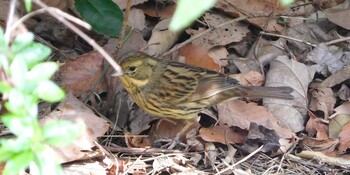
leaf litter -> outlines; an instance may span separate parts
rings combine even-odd
[[[26,25],[53,48],[55,54],[52,59],[62,62],[61,68],[55,79],[69,94],[66,100],[57,106],[56,111],[46,107],[42,122],[53,117],[63,118],[68,115],[74,121],[82,117],[89,134],[81,136],[84,141],[78,141],[72,145],[60,149],[56,155],[64,162],[70,161],[91,162],[95,164],[107,161],[109,166],[100,167],[85,173],[102,174],[107,172],[141,174],[166,172],[172,174],[214,174],[232,166],[226,173],[249,174],[275,173],[294,174],[338,173],[347,170],[349,159],[350,108],[349,103],[349,43],[346,39],[349,33],[348,0],[334,1],[326,1],[318,0],[307,3],[300,1],[290,7],[282,7],[274,0],[252,2],[243,0],[222,0],[184,31],[177,33],[170,32],[167,28],[168,22],[176,5],[173,1],[149,0],[133,2],[129,18],[129,25],[136,29],[129,33],[129,37],[118,51],[114,49],[116,44],[108,47],[108,43],[119,41],[92,31],[84,31],[117,58],[130,51],[142,50],[152,55],[222,72],[237,79],[244,85],[281,86],[288,86],[294,89],[294,100],[262,99],[241,99],[228,101],[210,109],[199,116],[199,122],[189,128],[173,149],[165,149],[181,129],[182,123],[178,121],[169,121],[151,116],[138,107],[128,96],[118,79],[108,76],[111,70],[105,67],[105,63],[101,56],[73,33],[66,30],[62,24],[44,15],[27,22]],[[75,13],[74,3],[67,1],[51,1],[51,5],[67,12]],[[215,27],[238,17],[250,17],[243,21],[234,21],[218,28]],[[0,9],[0,23],[3,27],[6,18]],[[125,1],[115,1],[122,9],[126,9]],[[95,166],[74,164],[85,170]],[[6,10],[6,0],[0,3],[0,8]],[[250,155],[262,145],[261,152]],[[65,166],[66,173],[76,171]],[[97,155],[88,157],[92,152]],[[7,132],[0,129],[0,134]],[[319,163],[325,163],[322,168]]]

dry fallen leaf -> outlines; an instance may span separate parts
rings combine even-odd
[[[350,23],[348,19],[350,18],[350,9],[326,9],[324,12],[329,20],[334,23],[341,27],[346,28],[344,29],[350,30]]]
[[[154,56],[158,56],[169,50],[175,43],[178,39],[179,35],[183,32],[181,31],[177,31],[175,32],[168,30],[169,22],[170,24],[170,19],[165,19],[161,21],[153,28],[151,37],[148,42],[148,47],[144,52],[150,55]]]
[[[140,9],[147,15],[153,17],[159,17],[161,19],[165,19],[170,18],[172,17],[174,13],[176,8],[176,4],[171,4],[164,7],[155,8],[154,6],[150,6],[149,4],[141,4],[143,5],[136,6]]]
[[[324,114],[324,118],[328,118],[331,113],[333,112],[334,106],[336,102],[336,99],[331,88],[316,88],[318,89],[313,89],[311,92],[311,97],[309,107],[310,110],[315,111],[319,110],[323,112]]]
[[[65,100],[62,101],[55,110],[48,115],[43,118],[40,122],[42,124],[49,122],[53,120],[66,120],[81,124],[85,126],[82,132],[76,140],[71,144],[67,146],[61,147],[53,148],[56,155],[54,155],[61,163],[73,161],[78,159],[86,155],[80,150],[91,150],[92,147],[95,146],[93,142],[96,141],[97,137],[101,136],[106,133],[109,128],[110,124],[106,120],[96,116],[92,110],[79,100],[70,93],[69,93]]]
[[[338,148],[338,152],[340,155],[346,153],[347,150],[350,146],[350,122],[349,122],[343,126],[342,125],[342,129],[340,133],[339,134],[339,141],[340,143]]]
[[[264,105],[278,118],[279,122],[282,126],[290,128],[294,132],[298,132],[304,129],[305,117],[306,117],[308,100],[307,96],[309,83],[312,81],[314,75],[314,71],[310,69],[302,63],[297,62],[293,60],[289,60],[287,56],[280,56],[275,60],[271,62],[270,67],[270,71],[267,73],[265,86],[271,86],[275,87],[282,86],[287,86],[291,87],[295,91],[291,94],[294,96],[294,100],[288,100],[267,98],[263,99]]]
[[[265,80],[264,76],[260,73],[255,71],[250,71],[248,72],[239,74],[235,74],[229,75],[231,77],[237,80],[238,80],[241,85],[252,86],[262,86]]]
[[[208,69],[216,71],[220,71],[220,66],[208,55],[207,51],[200,47],[195,45],[189,44],[181,48],[180,49],[180,56],[178,61],[181,62],[191,65]]]
[[[227,144],[231,143],[233,144],[240,143],[244,143],[246,137],[248,132],[240,131],[235,131],[231,128],[226,125],[216,125],[216,126],[208,128],[201,128],[199,131],[199,136],[204,140],[208,142],[218,142],[223,144]]]
[[[326,139],[329,137],[328,134],[328,124],[322,120],[316,117],[313,113],[309,112],[309,117],[310,117],[306,125],[305,131],[306,130],[308,134],[308,136],[312,137],[317,136],[314,138],[319,139]]]
[[[246,35],[249,32],[247,24],[236,22],[237,23],[232,23],[220,28],[218,28],[192,41],[192,44],[195,45],[199,46],[205,49],[206,50],[208,50],[216,46],[225,46],[231,43],[241,41]],[[219,15],[211,13],[206,13],[203,17],[205,22],[207,23],[208,27],[214,27],[220,24],[232,19],[233,18],[226,17],[222,15]],[[201,33],[207,29],[204,28],[199,28],[198,30],[188,29],[186,32],[191,35],[196,35]]]
[[[71,91],[76,96],[80,96],[88,92],[93,91],[99,94],[100,93],[106,91],[106,82],[105,84],[102,78],[102,82],[97,81],[104,76],[102,76],[103,68],[103,57],[96,51],[94,51],[80,56],[73,60],[69,60],[62,66],[61,66],[58,74],[58,78],[57,83],[61,86],[67,91]]]
[[[141,31],[146,28],[146,25],[145,16],[142,10],[135,8],[131,8],[128,19],[128,23],[133,27],[140,31]]]
[[[335,138],[326,138],[320,139],[308,137],[304,136],[302,142],[304,144],[310,148],[314,151],[321,151],[325,153],[333,152],[332,151],[336,148],[339,143],[339,139]]]
[[[220,125],[226,124],[231,127],[232,126],[236,126],[242,129],[248,130],[252,122],[257,123],[271,130],[275,130],[277,134],[281,137],[286,138],[290,138],[294,136],[294,133],[289,129],[281,127],[276,117],[263,106],[259,106],[255,103],[247,103],[240,100],[231,100],[218,105],[219,121]]]

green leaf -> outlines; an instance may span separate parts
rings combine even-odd
[[[25,113],[24,110],[25,98],[23,93],[17,89],[11,89],[9,93],[9,98],[8,102],[5,103],[7,110],[13,114],[19,115],[23,115]]]
[[[35,166],[31,166],[31,174],[33,171],[33,174],[40,174],[47,175],[45,174],[56,175],[63,175],[63,172],[61,167],[55,157],[49,156],[46,155],[54,155],[54,154],[53,150],[49,147],[46,147],[43,151],[36,153],[34,158]]]
[[[9,65],[9,61],[6,56],[5,54],[1,53],[1,49],[0,52],[0,67],[4,69],[6,72],[8,69]]]
[[[32,10],[32,0],[24,0],[25,4],[26,11],[29,12]]]
[[[21,171],[25,170],[29,165],[33,158],[33,153],[31,150],[27,150],[12,156],[7,162],[5,166],[5,168],[3,172],[3,175],[12,175],[17,174]]]
[[[17,138],[5,139],[0,140],[1,146],[1,151],[0,155],[2,155],[6,154],[3,152],[7,152],[11,154],[17,154],[21,152],[26,150],[31,149],[31,141],[29,138],[19,137],[15,137]],[[2,156],[0,156],[0,161],[5,160]]]
[[[6,93],[10,91],[12,87],[11,86],[11,85],[6,82],[0,82],[0,93]]]
[[[42,61],[46,58],[51,54],[51,49],[48,47],[42,44],[38,43],[33,43],[16,53],[14,59],[18,59],[22,60],[27,64],[30,69],[38,63]]]
[[[1,119],[3,123],[7,126],[12,133],[23,138],[32,138],[35,133],[36,125],[34,125],[34,122],[32,117],[25,116],[21,116],[10,114],[4,114]]]
[[[23,89],[25,86],[26,81],[25,83],[26,74],[28,70],[28,68],[24,61],[18,58],[15,58],[10,66],[10,72],[11,80],[13,81],[14,85],[20,89]]]
[[[89,23],[91,24],[91,25],[96,31],[106,35],[114,36],[118,36],[120,32],[122,24],[123,16],[123,14],[120,8],[116,4],[111,1],[113,0],[75,0],[75,6],[80,15]]]
[[[179,0],[177,6],[177,8],[169,25],[169,29],[173,31],[178,31],[183,29],[188,26],[195,20],[200,17],[203,13],[211,8],[215,5],[216,0]]]
[[[16,54],[18,52],[19,52],[26,47],[33,43],[34,39],[34,34],[29,32],[25,32],[27,33],[23,33],[17,36],[13,42],[11,47],[12,51],[12,52]]]
[[[50,79],[54,73],[58,70],[59,67],[57,63],[51,62],[43,62],[45,63],[40,63],[32,68],[28,73],[27,76],[27,80],[36,82],[40,82],[41,81]]]
[[[73,123],[69,121],[59,121],[58,120],[50,122],[43,126],[43,133],[46,143],[47,143],[53,146],[63,146],[71,143],[81,132],[83,128],[83,126],[77,123]]]
[[[35,91],[37,95],[38,93],[39,98],[40,98],[48,102],[57,102],[61,100],[65,97],[65,94],[63,90],[53,82],[49,80],[44,81],[40,82],[36,90]]]

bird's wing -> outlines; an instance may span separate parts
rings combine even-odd
[[[239,82],[236,80],[219,73],[211,71],[207,71],[207,73],[199,79],[197,88],[191,97],[191,101],[199,101],[207,99],[212,97],[222,92],[230,90],[240,86]]]

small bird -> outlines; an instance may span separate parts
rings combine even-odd
[[[261,98],[265,97],[287,99],[293,99],[291,93],[293,89],[287,86],[279,87],[268,87],[246,86],[240,85],[236,79],[228,77],[223,74],[203,68],[188,65],[184,63],[160,60],[141,52],[134,52],[129,54],[122,60],[120,64],[124,73],[120,78],[125,88],[131,96],[135,103],[144,110],[156,116],[174,119],[181,119],[189,121],[193,121],[197,117],[197,113],[208,107],[218,104],[227,100],[235,99],[243,97],[250,98]]]

